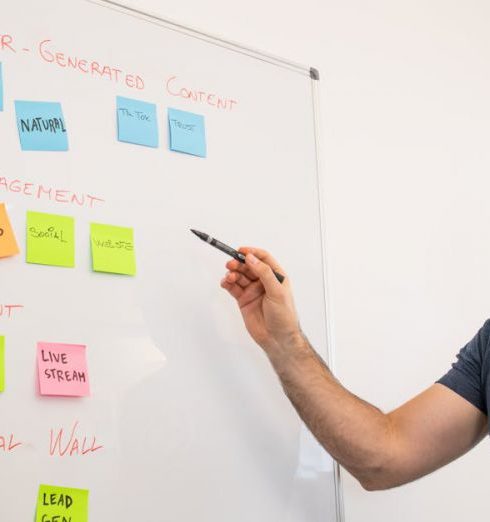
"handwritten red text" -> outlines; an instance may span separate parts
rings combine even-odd
[[[50,429],[50,445],[49,452],[51,457],[56,455],[61,457],[68,456],[83,456],[98,451],[104,447],[101,445],[97,445],[96,437],[94,435],[91,441],[85,436],[78,435],[78,427],[79,423],[77,420],[73,425],[69,436],[66,435],[63,428],[56,430]]]
[[[0,451],[2,451],[5,453],[9,453],[11,452],[22,445],[22,443],[15,440],[15,438],[13,434],[8,434],[10,435],[0,435]]]
[[[129,88],[139,90],[145,89],[145,82],[141,75],[128,72],[116,66],[92,59],[83,58],[76,54],[68,54],[63,50],[56,47],[51,39],[47,38],[36,44],[37,52],[37,56],[44,62],[52,64],[61,68],[74,70],[82,74],[116,83],[124,84]],[[14,41],[14,37],[9,34],[0,34],[0,51],[14,53],[18,53],[18,48]],[[31,52],[31,49],[23,46],[20,50],[27,53]]]
[[[173,76],[168,78],[165,85],[167,93],[173,96],[191,100],[197,103],[206,104],[216,108],[231,111],[235,107],[238,102],[236,100],[220,96],[214,93],[210,93],[202,90],[192,89],[182,85],[177,76]]]
[[[5,318],[9,319],[13,317],[17,311],[18,311],[23,308],[23,305],[17,304],[0,304],[0,318]]]
[[[0,34],[0,50],[3,51],[9,51],[15,53],[16,51],[13,46],[13,38],[11,35],[7,34]]]
[[[73,69],[83,74],[91,75],[93,77],[104,79],[117,83],[124,83],[127,87],[142,90],[146,87],[144,81],[141,76],[134,74],[130,74],[115,66],[101,63],[94,60],[90,60],[74,55],[68,55],[64,52],[56,49],[50,39],[45,39],[39,43],[38,48],[39,55],[43,61],[54,64],[62,68],[68,68]]]
[[[21,194],[25,196],[40,200],[47,200],[63,204],[71,204],[82,207],[87,207],[92,208],[105,202],[105,200],[99,197],[84,193],[78,193],[68,190],[55,188],[40,184],[36,184],[16,179],[10,179],[0,176],[0,192],[2,191]]]

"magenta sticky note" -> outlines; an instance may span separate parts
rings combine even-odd
[[[62,396],[88,396],[90,393],[86,355],[86,345],[39,342],[37,345],[37,354],[39,385],[40,395]]]

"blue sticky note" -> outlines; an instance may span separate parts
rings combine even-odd
[[[2,64],[0,61],[0,111],[3,111],[3,77]]]
[[[119,141],[152,147],[158,147],[159,141],[157,115],[156,105],[154,104],[128,98],[117,96],[117,103],[118,137]]]
[[[188,112],[169,108],[168,113],[170,144],[170,150],[180,152],[202,157],[206,157],[206,141],[204,116]]]
[[[60,103],[24,101],[15,101],[17,124],[21,145],[22,151],[68,151],[68,138],[64,119]]]

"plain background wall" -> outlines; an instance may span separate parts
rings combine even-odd
[[[124,0],[128,4],[241,43],[321,69],[322,122],[326,176],[330,288],[334,329],[336,373],[349,389],[387,411],[424,389],[446,371],[459,348],[469,339],[488,316],[490,277],[489,205],[490,137],[490,4],[485,0],[303,0],[299,2],[252,0],[236,3],[223,0],[185,0],[177,3],[160,0]],[[469,455],[427,478],[394,491],[367,493],[350,477],[344,473],[346,522],[453,521],[487,517],[487,486],[488,446],[487,440]]]

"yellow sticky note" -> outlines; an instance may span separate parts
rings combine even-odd
[[[6,257],[15,255],[19,253],[18,245],[7,213],[6,208],[4,203],[0,203],[0,257]]]
[[[79,489],[48,485],[40,485],[38,495],[36,514],[36,522],[44,522],[53,521],[88,522],[88,499],[89,491],[84,489]]]
[[[3,392],[5,388],[5,340],[4,336],[0,336],[0,392]]]
[[[26,232],[27,244],[26,261],[29,263],[68,267],[75,267],[75,252],[74,219],[71,217],[28,211],[27,214],[27,228]]]
[[[134,248],[133,229],[129,228],[110,225],[91,223],[91,239],[92,261],[94,271],[131,275],[136,275],[136,264]]]

